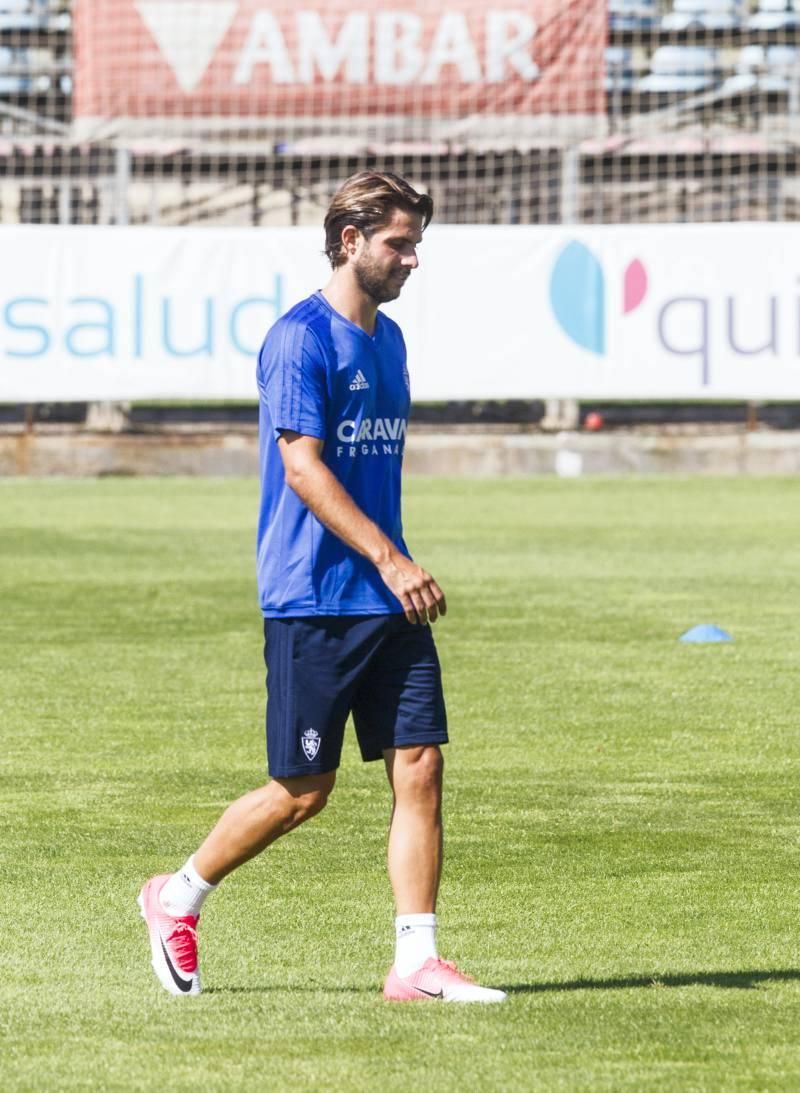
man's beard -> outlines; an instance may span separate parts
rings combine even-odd
[[[400,276],[398,270],[388,274],[381,272],[377,266],[371,259],[362,257],[353,267],[356,278],[360,289],[378,305],[392,300],[398,297],[408,274]]]

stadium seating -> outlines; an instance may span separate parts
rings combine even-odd
[[[800,26],[800,12],[797,5],[797,0],[760,0],[758,10],[748,19],[748,26],[752,29],[772,31],[795,28]]]
[[[650,63],[650,73],[638,81],[636,88],[640,92],[663,93],[694,93],[711,88],[720,82],[719,54],[715,49],[703,47],[673,46],[662,46],[653,53]]]
[[[69,96],[72,87],[71,58],[63,54],[64,35],[71,23],[69,8],[62,0],[0,0],[0,98],[16,103],[37,113],[51,113],[54,105],[61,116],[65,113],[65,97]],[[50,32],[55,32],[60,39],[57,43],[49,41]]]
[[[39,28],[47,20],[48,8],[47,0],[0,0],[0,30],[27,30]]]
[[[800,45],[800,0],[608,0],[603,102],[582,119],[569,112],[531,119],[520,114],[493,127],[480,122],[480,109],[459,119],[447,103],[441,128],[428,130],[414,111],[405,128],[380,117],[362,129],[315,123],[313,117],[299,115],[262,133],[219,116],[207,133],[143,132],[120,159],[108,127],[90,128],[88,140],[73,126],[71,0],[0,0],[0,221],[49,223],[274,224],[316,223],[332,186],[342,174],[371,163],[402,171],[435,188],[439,214],[451,222],[557,223],[568,212],[587,222],[636,219],[704,218],[763,219],[775,208],[794,211],[795,174],[793,133],[800,110],[800,83],[796,70]],[[578,150],[579,185],[565,201],[564,178],[575,178],[567,159]],[[737,162],[708,164],[690,158],[724,148]],[[565,99],[582,95],[579,72],[560,85]],[[124,202],[115,179],[130,168]],[[671,148],[668,161],[654,149]],[[688,172],[694,180],[691,193],[684,182]],[[327,92],[320,84],[322,113]],[[735,181],[744,172],[749,186]]]
[[[674,0],[673,9],[662,17],[661,26],[664,30],[680,31],[692,28],[713,29],[731,29],[741,24],[741,5],[738,0]]]
[[[605,90],[610,94],[617,92],[629,92],[634,89],[636,81],[636,75],[633,64],[633,57],[631,49],[620,47],[608,47],[605,51],[606,73],[604,80]]]
[[[43,94],[51,89],[51,76],[40,70],[41,66],[37,61],[36,53],[40,55],[45,51],[0,46],[0,95]]]
[[[658,12],[656,0],[609,0],[608,12],[609,26],[610,30],[644,31],[654,29],[658,24]]]
[[[725,80],[723,90],[736,93],[756,90],[767,93],[777,93],[790,92],[793,84],[800,89],[800,48],[792,46],[745,46],[741,51],[736,68],[736,74]]]

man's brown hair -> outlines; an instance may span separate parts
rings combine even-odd
[[[390,220],[395,209],[400,209],[421,215],[423,231],[433,216],[433,200],[429,195],[417,193],[406,180],[391,172],[364,171],[353,175],[345,181],[333,196],[324,221],[325,237],[325,251],[333,268],[343,265],[346,259],[341,237],[342,230],[348,225],[353,225],[367,238]]]

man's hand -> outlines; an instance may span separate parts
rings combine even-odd
[[[444,593],[432,576],[410,559],[398,552],[394,552],[391,558],[377,567],[380,575],[386,585],[400,601],[409,622],[423,624],[435,622],[439,615],[445,615],[447,609]]]

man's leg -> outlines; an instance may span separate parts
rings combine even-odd
[[[435,913],[442,862],[442,778],[444,761],[438,745],[386,749],[385,756],[386,768],[394,799],[388,844],[388,868],[398,915]]]
[[[194,856],[194,868],[208,884],[215,885],[236,868],[261,852],[278,838],[292,830],[321,811],[334,785],[336,774],[332,772],[304,777],[278,778],[242,797],[229,806]]]
[[[436,905],[442,862],[443,831],[441,814],[443,758],[437,744],[386,749],[386,767],[394,798],[388,845],[388,867],[397,909],[397,943],[395,961],[384,986],[384,997],[393,1001],[436,999],[457,1002],[501,1002],[506,997],[504,992],[478,986],[453,965],[439,959],[436,947]]]
[[[324,774],[274,779],[265,786],[249,793],[229,806],[200,848],[175,874],[154,877],[143,886],[138,901],[149,932],[153,967],[163,987],[172,994],[199,994],[201,989],[197,957],[197,922],[204,899],[221,880],[241,864],[258,854],[278,838],[318,813],[324,806],[335,782],[335,770]]]

